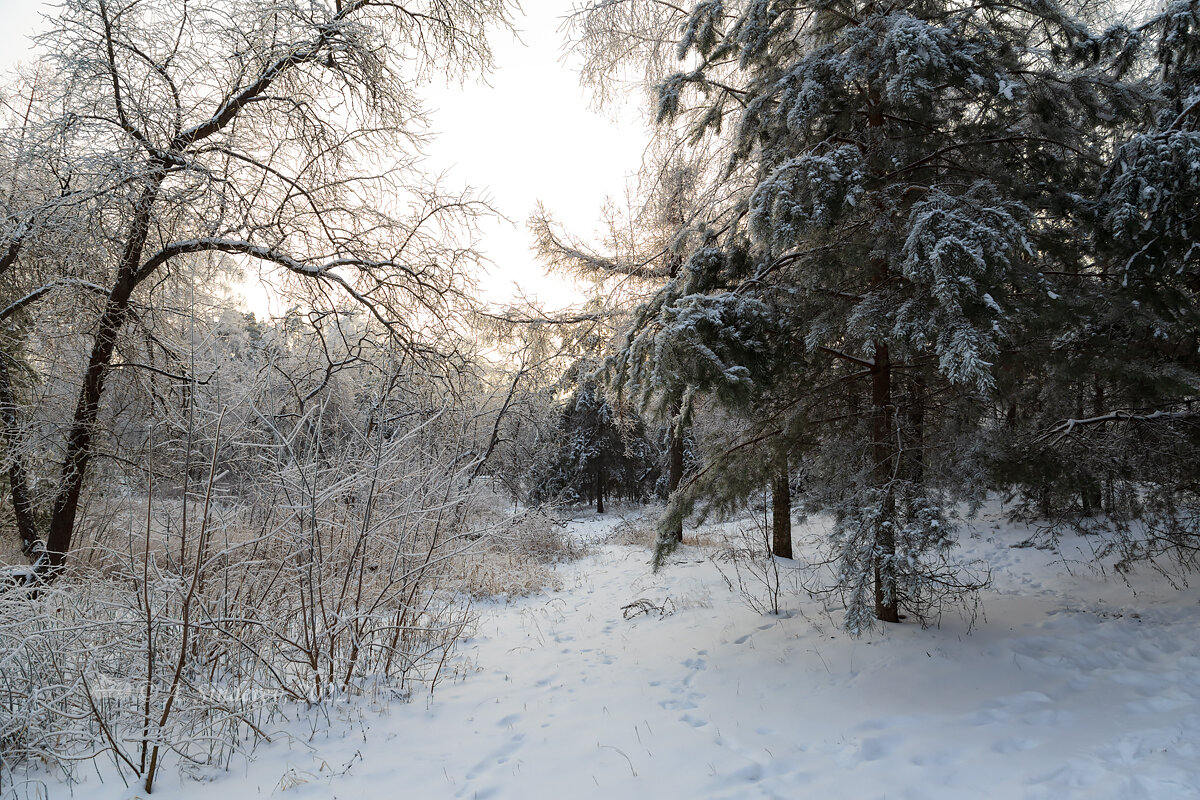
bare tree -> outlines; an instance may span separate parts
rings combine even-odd
[[[86,352],[81,364],[62,371],[78,382],[74,409],[63,430],[46,531],[47,567],[58,568],[70,551],[109,376],[129,345],[124,341],[179,273],[203,253],[227,253],[242,264],[274,267],[281,286],[303,289],[312,302],[331,308],[357,303],[414,357],[431,357],[451,325],[447,311],[466,289],[473,242],[463,231],[483,208],[468,195],[446,194],[420,174],[417,153],[425,132],[416,86],[443,63],[454,76],[490,66],[486,27],[507,22],[511,8],[506,0],[415,0],[405,3],[364,0],[194,3],[171,0],[65,0],[51,31],[40,40],[47,69],[24,105],[10,101],[2,151],[21,168],[14,170],[0,242],[0,282],[8,302],[0,323],[34,309],[48,295],[65,304],[69,286],[100,296],[70,305],[70,326]],[[19,331],[9,326],[0,363],[0,422],[6,434],[14,507],[29,507],[28,470],[21,466],[21,406],[6,375],[22,344]],[[54,239],[85,229],[71,239],[77,250],[53,259]],[[31,140],[53,151],[53,159],[28,164]],[[37,539],[32,513],[20,525],[27,542]]]

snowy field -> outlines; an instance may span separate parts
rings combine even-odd
[[[984,614],[971,632],[957,616],[944,618],[939,629],[904,623],[855,641],[842,634],[816,601],[789,596],[780,618],[749,611],[698,548],[683,547],[663,574],[650,575],[645,548],[598,543],[588,557],[561,567],[562,591],[480,606],[481,621],[434,697],[375,711],[354,703],[324,710],[327,719],[292,722],[289,736],[259,748],[254,761],[203,782],[166,773],[155,795],[177,798],[630,798],[1192,798],[1200,796],[1200,594],[1194,587],[1177,590],[1151,572],[1134,576],[1133,585],[1095,575],[1083,564],[1087,543],[1065,540],[1060,553],[1009,547],[1023,537],[992,514],[972,523],[978,539],[964,533],[965,555],[990,560],[995,585],[984,593]],[[82,771],[84,783],[42,787],[51,798],[134,798],[139,791]],[[615,514],[575,522],[576,534],[597,541],[622,520]],[[624,619],[622,607],[642,597],[675,611]]]

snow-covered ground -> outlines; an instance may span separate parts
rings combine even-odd
[[[669,570],[650,575],[645,548],[598,544],[592,555],[561,568],[563,591],[483,605],[477,635],[463,643],[453,679],[440,685],[435,696],[374,713],[355,705],[333,707],[332,724],[292,725],[293,738],[260,747],[253,761],[204,783],[164,774],[156,794],[181,798],[572,798],[1194,798],[1200,794],[1200,594],[1195,588],[1174,589],[1153,573],[1135,576],[1132,587],[1070,562],[1087,552],[1083,542],[1065,541],[1061,553],[1009,547],[1023,537],[990,515],[971,524],[979,538],[964,537],[965,554],[990,561],[995,585],[983,594],[985,617],[968,633],[964,621],[946,616],[939,629],[901,624],[857,640],[846,637],[813,600],[789,596],[782,617],[761,616],[744,606],[698,549],[684,547]],[[69,791],[79,798],[133,798],[140,792],[84,774],[86,780]],[[674,614],[623,618],[622,607],[639,598],[673,605]],[[621,520],[613,514],[576,524],[580,533],[595,539]],[[49,797],[68,797],[67,787],[51,785]]]

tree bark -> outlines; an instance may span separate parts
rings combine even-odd
[[[1089,516],[1102,513],[1105,507],[1102,477],[1096,475],[1093,470],[1087,468],[1081,492],[1081,503],[1084,515]],[[1093,408],[1096,415],[1104,415],[1106,402],[1104,388],[1099,375],[1095,375],[1093,381]]]
[[[10,465],[9,470],[10,491],[17,528],[25,552],[32,556],[35,542],[39,539],[29,486],[28,477],[18,426],[17,410],[8,362],[10,357],[5,353],[0,353],[0,422],[3,426],[3,442]]]
[[[784,455],[772,483],[772,552],[774,556],[789,559],[793,558],[791,518],[791,499],[787,456]]]
[[[165,166],[161,166],[147,178],[146,185],[136,203],[116,277],[98,324],[71,427],[67,437],[58,491],[53,501],[47,539],[48,563],[52,571],[62,566],[71,547],[81,491],[93,450],[95,429],[105,382],[110,370],[118,335],[128,318],[130,298],[139,281],[139,268],[144,247],[149,233],[151,214],[165,175]]]
[[[595,487],[596,501],[596,509],[597,513],[604,513],[604,492],[605,488],[603,470],[598,468],[596,475]]]
[[[892,484],[891,367],[888,347],[885,342],[875,341],[875,360],[871,376],[872,392],[871,445],[875,488],[881,493],[878,524],[875,531],[874,574],[875,615],[883,622],[899,622],[899,616],[894,557],[896,552],[894,531],[895,501]]]
[[[684,467],[684,436],[681,424],[682,402],[677,400],[672,407],[669,425],[669,462],[668,485],[669,495],[674,495],[682,482]],[[681,519],[669,534],[670,538],[677,542],[683,542],[683,527]]]
[[[880,493],[880,505],[874,545],[874,575],[875,615],[881,622],[899,622],[899,617],[894,558],[896,554],[894,525],[895,515],[895,499],[893,487],[891,414],[892,408],[891,364],[888,343],[877,339],[874,343],[874,361],[871,370],[872,403],[871,416],[871,453],[874,488]],[[880,132],[885,123],[880,86],[871,85],[867,107],[869,132]],[[890,276],[887,260],[877,256],[872,260],[874,269],[873,287],[885,286]]]

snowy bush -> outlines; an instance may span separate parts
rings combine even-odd
[[[261,454],[259,491],[236,502],[215,497],[212,471],[205,491],[180,509],[149,496],[130,503],[129,527],[120,535],[112,525],[51,584],[0,594],[0,742],[6,781],[20,765],[40,762],[68,773],[86,760],[107,756],[124,779],[137,778],[149,791],[165,763],[183,769],[228,765],[231,758],[272,737],[272,724],[295,708],[363,694],[400,698],[437,683],[449,652],[473,619],[458,590],[454,565],[480,536],[466,527],[474,495],[434,445],[437,433],[419,428],[363,441],[334,460],[322,455],[320,422],[297,426]]]

